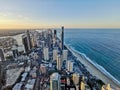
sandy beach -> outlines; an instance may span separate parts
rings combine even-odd
[[[107,83],[112,84],[110,85],[114,88],[120,88],[120,84],[112,78],[105,74],[94,65],[88,60],[86,60],[88,59],[82,56],[84,55],[81,55],[73,50],[71,48],[67,47],[80,61],[81,63],[85,65],[87,70],[93,75],[100,79],[106,84],[109,84]]]

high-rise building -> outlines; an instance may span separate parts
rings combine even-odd
[[[30,34],[29,30],[27,30],[27,41],[28,45],[28,49],[29,51],[32,47],[31,41]]]
[[[66,90],[67,83],[67,79],[66,75],[61,75],[61,90]]]
[[[47,30],[49,31],[45,33],[47,33],[46,43],[49,48],[49,50],[52,50],[53,41],[52,38],[52,30]]]
[[[57,58],[57,69],[60,70],[61,70],[62,64],[62,60],[61,55],[58,55]]]
[[[64,26],[62,26],[61,38],[62,48],[61,48],[63,51],[64,47]]]
[[[60,44],[58,44],[61,49],[62,47],[62,42],[61,41],[57,42]]]
[[[47,66],[45,64],[41,64],[40,69],[41,73],[44,74],[45,74],[47,70]]]
[[[22,36],[22,40],[24,47],[26,53],[27,53],[29,49],[28,49],[27,36],[25,35]]]
[[[68,50],[63,50],[63,54],[62,52],[63,58],[61,59],[66,60],[67,60],[68,54]]]
[[[15,58],[19,57],[18,56],[18,50],[17,46],[14,45],[12,48],[13,56]]]
[[[29,30],[27,30],[26,35],[24,35],[22,36],[22,40],[25,50],[26,54],[29,50],[30,52],[30,50],[32,47],[32,45],[30,35]]]
[[[56,46],[57,42],[57,32],[58,31],[54,30],[53,39],[53,45]]]
[[[85,90],[85,84],[82,80],[81,82],[80,86],[80,90]]]
[[[73,72],[73,62],[69,60],[67,62],[67,70],[71,72]]]
[[[34,34],[31,39],[31,43],[32,47],[35,47],[35,39]]]
[[[85,85],[84,80],[84,76],[82,76],[82,80],[80,84],[80,90],[85,90],[86,83]]]
[[[49,48],[48,47],[44,47],[43,50],[44,60],[49,60]]]
[[[60,75],[57,73],[53,73],[50,77],[50,90],[61,90],[60,83]]]
[[[55,49],[53,51],[53,60],[57,60],[58,51],[59,50]]]
[[[38,32],[36,30],[32,36],[32,41],[31,39],[32,45],[32,47],[36,47],[37,45],[38,40],[37,42],[38,36]]]
[[[0,48],[0,61],[4,61],[5,60],[4,56],[4,52],[2,48]]]
[[[45,41],[40,41],[39,46],[41,46],[42,50],[45,46]]]
[[[42,50],[40,48],[38,52],[39,60],[42,60],[43,56]]]
[[[73,81],[75,85],[79,84],[79,73],[74,73],[72,77]]]
[[[54,30],[54,38],[58,37],[57,36],[57,32],[58,31]]]

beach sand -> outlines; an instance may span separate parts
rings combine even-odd
[[[87,58],[84,57],[78,53],[74,51],[68,47],[67,47],[74,55],[75,56],[79,59],[81,63],[85,65],[87,70],[93,75],[97,77],[97,78],[101,80],[106,84],[108,84],[109,83],[113,88],[120,88],[120,84],[119,84],[114,80],[105,74],[101,71],[94,65],[89,61],[88,62]],[[119,90],[120,90],[120,89],[117,89]]]

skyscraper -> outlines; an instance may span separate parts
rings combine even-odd
[[[62,26],[61,38],[62,47],[61,48],[63,51],[64,47],[64,26]]]
[[[54,30],[54,38],[58,37],[57,36],[57,32],[58,31]]]
[[[49,60],[49,51],[48,47],[44,47],[43,51],[44,59],[45,60]]]
[[[32,47],[31,41],[30,34],[29,30],[27,30],[27,41],[28,45],[28,49],[29,51]]]
[[[53,73],[50,77],[50,90],[61,90],[60,81],[60,75],[57,73]]]
[[[48,44],[50,51],[52,48],[52,34],[49,33],[47,36],[47,46]]]
[[[74,73],[72,77],[74,83],[76,86],[79,82],[79,73]]]
[[[35,47],[35,39],[34,35],[32,35],[31,42],[32,47]]]
[[[80,88],[81,90],[85,90],[85,85],[84,80],[84,76],[82,76],[82,80],[80,84]]]
[[[3,61],[5,60],[4,55],[4,53],[2,48],[0,48],[0,60]]]
[[[22,40],[25,50],[26,54],[32,47],[31,40],[29,30],[27,30],[26,34],[22,36]]]
[[[55,49],[53,51],[53,60],[57,60],[57,57],[58,51],[59,50]]]
[[[62,60],[61,55],[58,55],[57,58],[57,69],[60,70],[61,70],[62,64]]]
[[[22,40],[24,47],[26,53],[27,53],[29,49],[28,49],[27,36],[25,35],[22,36]]]
[[[68,54],[68,50],[63,50],[63,54],[62,52],[63,58],[61,59],[66,60],[67,60]]]
[[[57,32],[58,31],[54,30],[53,37],[53,45],[56,46],[57,42]]]
[[[67,65],[67,70],[71,72],[73,72],[73,62],[69,60],[67,60],[67,64],[66,67]]]
[[[15,58],[19,57],[18,56],[18,50],[17,46],[14,45],[12,48],[13,56]]]

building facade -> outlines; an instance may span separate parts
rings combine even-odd
[[[60,77],[61,76],[57,73],[53,73],[50,77],[50,90],[61,90]]]

